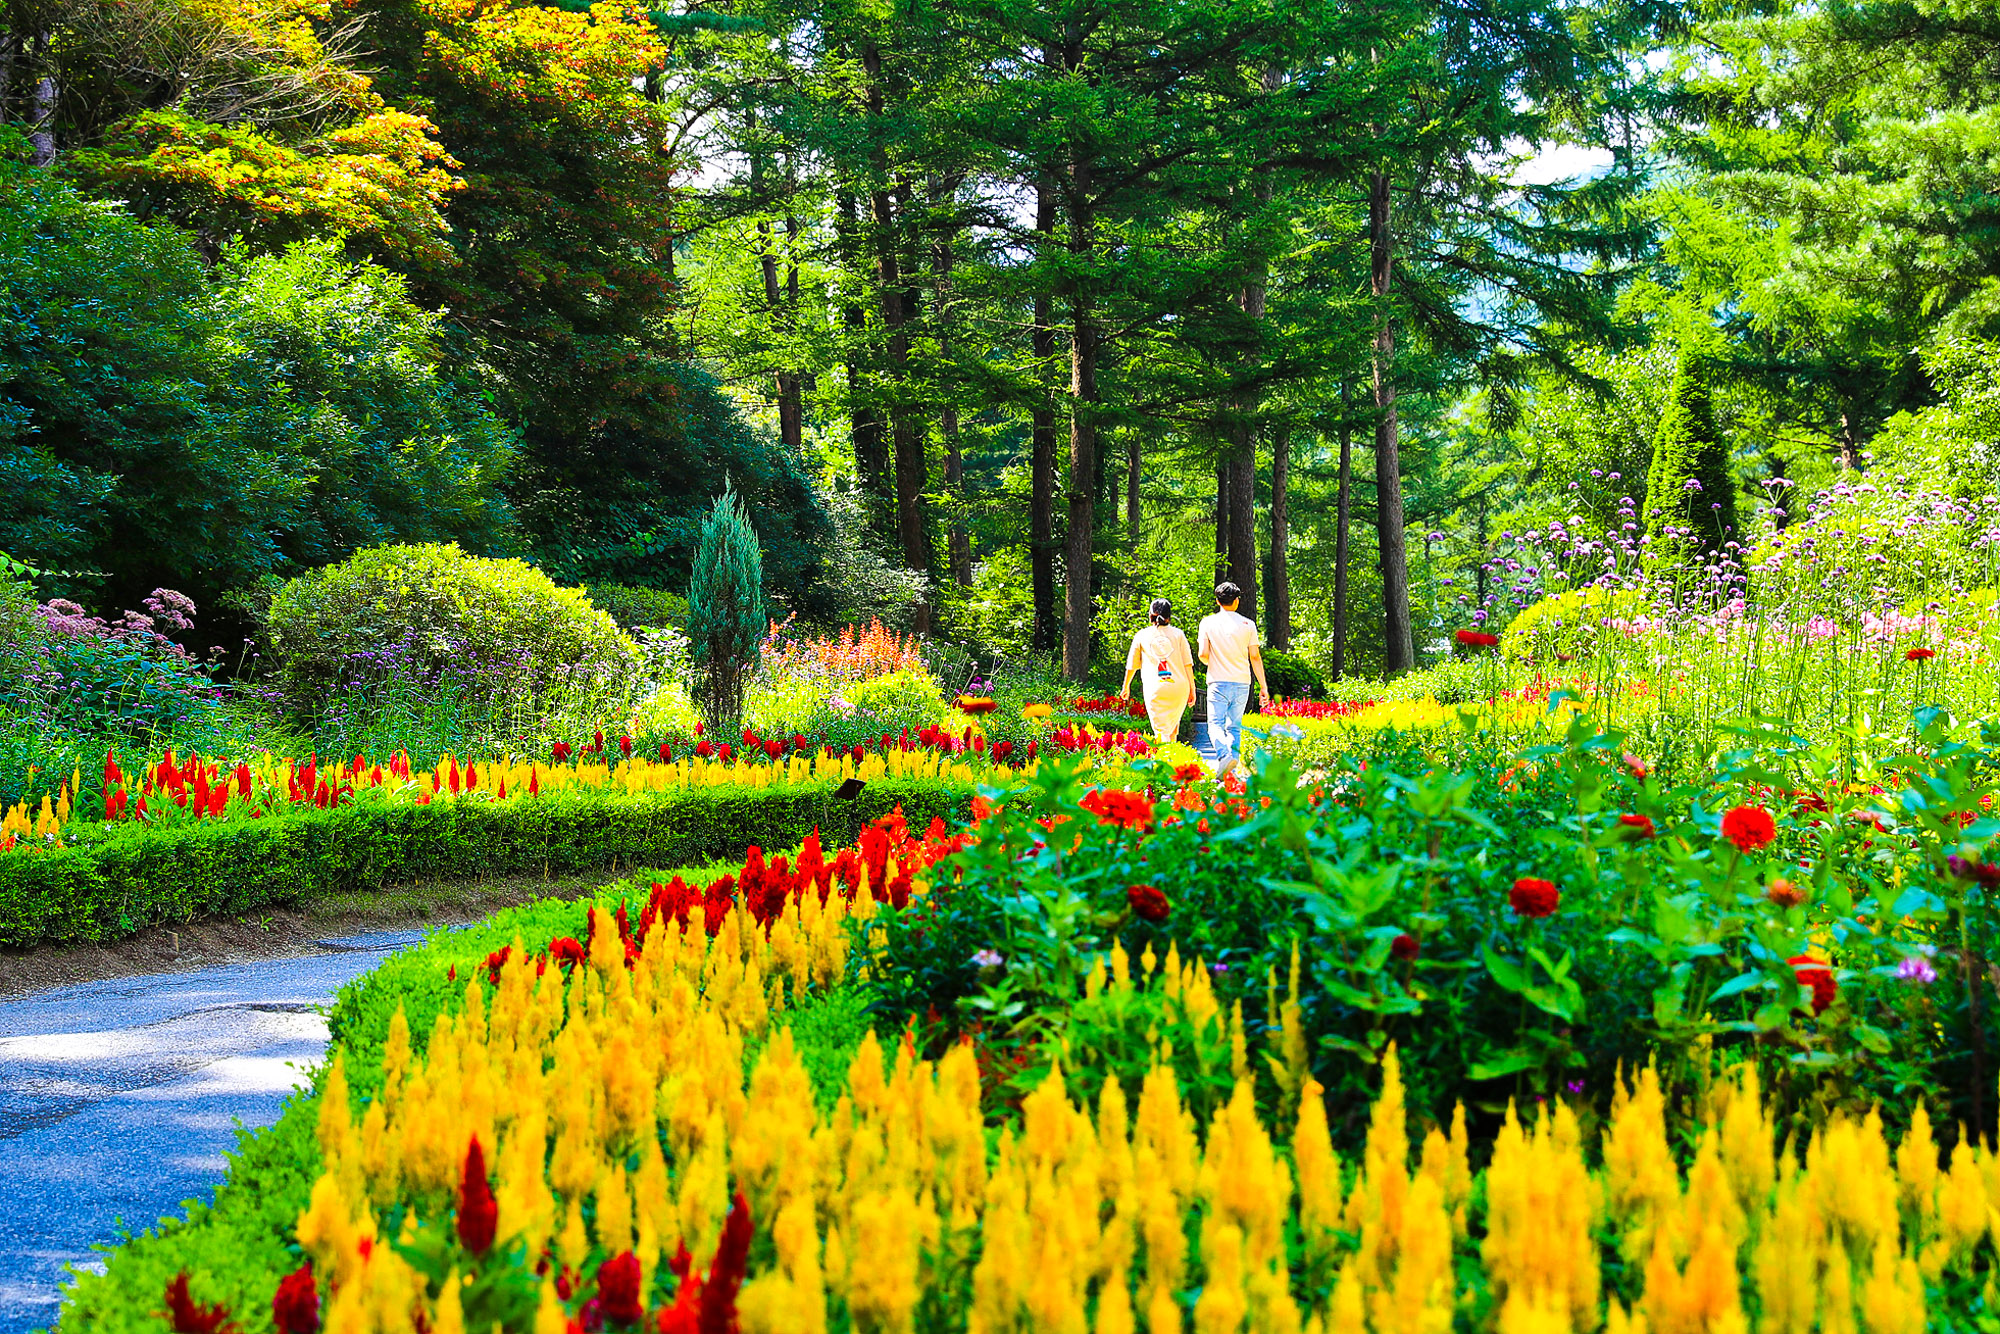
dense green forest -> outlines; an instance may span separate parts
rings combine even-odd
[[[1162,594],[1191,609],[1226,575],[1268,635],[1331,677],[1395,674],[1449,655],[1452,635],[1604,577],[1726,607],[1803,547],[1818,553],[1811,582],[1888,609],[1976,583],[1993,529],[2000,206],[1994,162],[2000,7],[1975,3],[1605,0],[1413,0],[1356,8],[1251,0],[729,1],[671,9],[415,0],[7,0],[0,21],[0,550],[40,571],[41,590],[107,615],[170,587],[202,607],[201,641],[254,636],[281,581],[378,543],[442,541],[530,561],[559,582],[687,592],[702,516],[732,486],[756,529],[771,609],[817,625],[874,617],[997,656],[1043,655],[1082,680]]]

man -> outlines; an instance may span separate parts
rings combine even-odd
[[[1260,699],[1260,708],[1268,706],[1270,698],[1260,654],[1258,633],[1254,623],[1236,612],[1241,590],[1232,582],[1223,582],[1214,589],[1218,612],[1201,620],[1198,633],[1198,654],[1208,669],[1207,707],[1211,742],[1216,752],[1214,774],[1221,778],[1234,768],[1240,760],[1242,721],[1248,703],[1253,672]]]

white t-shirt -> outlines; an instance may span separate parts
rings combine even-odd
[[[1219,611],[1200,622],[1198,633],[1199,653],[1208,670],[1209,683],[1233,682],[1249,685],[1253,679],[1250,664],[1250,652],[1261,644],[1255,624],[1235,611]]]
[[[1127,670],[1140,673],[1145,697],[1149,700],[1191,696],[1193,688],[1192,660],[1185,635],[1178,627],[1149,625],[1136,632],[1128,653]]]

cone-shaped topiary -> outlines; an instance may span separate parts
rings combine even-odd
[[[1678,363],[1669,401],[1656,432],[1645,497],[1646,530],[1656,562],[1670,561],[1697,551],[1715,551],[1736,535],[1735,488],[1726,445],[1715,421],[1705,365],[1697,355],[1684,353]]]
[[[695,664],[702,674],[701,705],[711,727],[718,727],[740,716],[745,674],[755,665],[768,625],[762,591],[762,558],[756,534],[732,487],[718,497],[703,523],[689,592],[688,629]]]

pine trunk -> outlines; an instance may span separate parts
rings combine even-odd
[[[1291,434],[1289,424],[1280,422],[1274,428],[1272,442],[1269,562],[1266,595],[1267,641],[1272,648],[1282,651],[1290,649],[1291,611],[1288,562],[1289,523],[1288,496]]]
[[[1371,254],[1371,289],[1377,305],[1372,372],[1375,410],[1375,462],[1378,498],[1378,536],[1384,605],[1384,669],[1387,676],[1413,669],[1415,658],[1409,600],[1403,500],[1401,488],[1397,407],[1394,374],[1395,336],[1390,300],[1393,252],[1390,209],[1390,177],[1386,170],[1378,170],[1372,176],[1369,203]]]
[[[1056,419],[1047,378],[1055,351],[1052,304],[1047,294],[1037,293],[1034,302],[1031,354],[1035,367],[1036,395],[1031,413],[1031,488],[1029,526],[1031,580],[1034,617],[1031,645],[1035,653],[1048,654],[1058,650],[1060,618],[1054,594],[1054,509],[1056,454]],[[1038,175],[1036,229],[1038,248],[1049,243],[1057,221],[1056,192],[1045,175]]]
[[[1096,459],[1097,360],[1099,332],[1094,308],[1083,277],[1072,277],[1069,291],[1071,354],[1069,471],[1066,520],[1063,672],[1069,680],[1082,682],[1089,672],[1094,614],[1093,584]],[[1068,217],[1068,242],[1075,276],[1089,273],[1095,262],[1093,159],[1086,143],[1072,141],[1063,201]],[[1073,19],[1066,27],[1063,72],[1076,76],[1083,66],[1082,29]]]
[[[1352,431],[1347,415],[1348,396],[1347,385],[1342,383],[1342,414],[1339,431],[1339,447],[1334,582],[1332,677],[1338,681],[1344,673],[1348,617],[1347,597],[1350,553],[1349,540],[1351,511]]]

